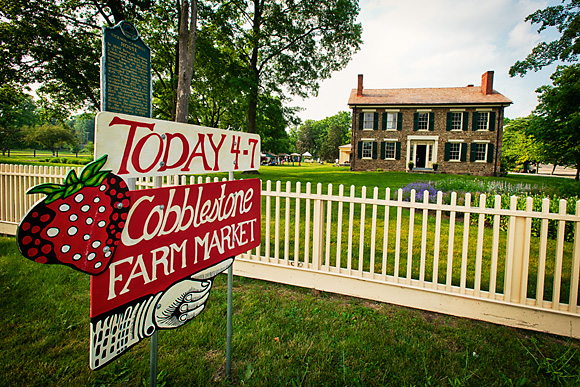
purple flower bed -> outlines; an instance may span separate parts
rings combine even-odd
[[[435,188],[430,184],[426,182],[415,182],[409,184],[403,188],[403,200],[410,201],[411,195],[411,190],[415,189],[416,193],[416,201],[421,203],[424,199],[424,195],[425,191],[428,191],[429,202],[436,202],[436,197],[439,190]]]

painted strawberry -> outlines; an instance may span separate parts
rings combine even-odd
[[[18,226],[17,241],[20,252],[26,257],[40,263],[63,264],[92,275],[98,275],[108,267],[120,242],[121,233],[126,221],[130,205],[127,184],[119,177],[106,170],[101,170],[107,159],[107,154],[83,168],[79,177],[73,169],[69,172],[63,184],[46,183],[31,188],[27,194],[42,193],[48,195],[35,204]]]

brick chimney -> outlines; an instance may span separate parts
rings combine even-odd
[[[483,95],[488,95],[493,93],[493,80],[494,72],[492,71],[488,71],[482,75],[481,87],[481,91]]]
[[[362,97],[363,93],[363,74],[359,74],[358,77],[357,98],[358,97]]]

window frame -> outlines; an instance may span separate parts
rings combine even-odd
[[[417,112],[417,131],[428,131],[429,129],[429,120],[430,116],[429,112]],[[422,121],[420,117],[425,116],[427,120]],[[424,128],[422,127],[423,125],[421,124],[424,124]]]
[[[385,130],[391,131],[395,131],[398,130],[398,117],[399,113],[397,112],[385,112],[382,114],[386,114],[387,118],[386,119],[386,125]],[[392,124],[392,127],[389,127],[389,124]]]
[[[397,141],[385,141],[385,155],[384,160],[397,160],[396,156],[397,154]],[[392,146],[392,157],[389,157],[388,154],[391,150],[388,149]]]
[[[450,142],[449,149],[449,162],[461,162],[461,151],[462,143],[460,142]],[[457,147],[457,157],[453,159],[452,155],[454,154],[455,150],[453,149],[456,145]]]
[[[361,140],[362,143],[361,156],[362,159],[373,159],[373,142],[375,141],[369,140]],[[365,149],[365,145],[367,144],[371,147],[369,149]],[[366,151],[370,152],[368,156],[364,156]]]
[[[475,112],[478,114],[477,121],[477,126],[476,131],[489,131],[490,119],[490,113],[489,111],[486,111],[482,112]],[[483,121],[485,121],[485,125],[481,125]],[[482,120],[482,117],[485,117],[485,120]]]
[[[479,163],[487,163],[488,157],[489,144],[487,143],[475,142],[475,151],[474,162]],[[483,153],[482,153],[479,148],[483,146]],[[484,155],[482,159],[479,158],[480,155]]]
[[[375,114],[374,112],[363,112],[363,125],[362,129],[367,131],[374,130]],[[367,124],[370,123],[370,127],[367,127]],[[370,117],[370,119],[367,118]]]
[[[451,111],[451,119],[450,130],[453,131],[462,131],[465,129],[463,128],[464,122],[464,113],[466,112]],[[456,117],[458,117],[459,124],[459,128],[454,127],[454,124],[458,124],[457,123]]]

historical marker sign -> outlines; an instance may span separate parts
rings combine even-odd
[[[99,157],[108,153],[108,159],[105,167],[123,178],[147,176],[160,176],[180,174],[195,174],[237,171],[258,170],[260,166],[260,135],[199,126],[105,112],[101,112],[96,116],[95,156]]]
[[[113,28],[105,27],[103,37],[103,51],[101,71],[101,110],[105,111],[128,114],[136,116],[151,117],[151,55],[150,48],[143,42],[134,26],[130,22],[123,21]]]

